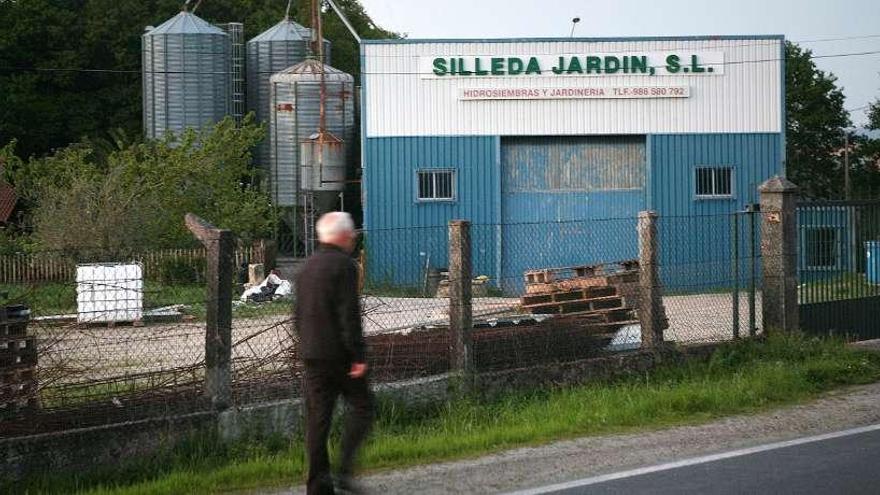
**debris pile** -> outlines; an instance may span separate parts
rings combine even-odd
[[[292,286],[290,281],[282,279],[276,270],[272,270],[268,276],[263,279],[260,283],[245,290],[240,297],[241,302],[258,303],[267,302],[290,296],[292,292]]]
[[[525,311],[535,314],[547,314],[562,315],[577,320],[578,324],[592,333],[602,334],[616,331],[622,327],[639,323],[636,311],[639,300],[639,264],[637,260],[629,260],[619,262],[582,266],[534,270],[525,272],[525,293],[521,299],[521,306]]]

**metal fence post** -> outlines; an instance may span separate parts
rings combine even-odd
[[[187,228],[206,246],[207,256],[206,276],[207,280],[206,307],[205,361],[206,362],[204,394],[217,410],[227,409],[231,404],[231,338],[233,265],[235,242],[231,231],[216,228],[202,219],[192,214],[187,214],[185,218]]]
[[[799,329],[797,275],[797,226],[796,205],[798,189],[796,185],[781,177],[775,176],[763,183],[759,188],[762,217],[761,228],[761,246],[763,266],[762,301],[763,328],[765,332],[775,329],[787,332],[793,332]]]
[[[748,239],[749,245],[749,292],[748,296],[749,312],[749,325],[748,329],[750,337],[755,337],[756,333],[756,281],[757,277],[756,268],[757,260],[756,237],[756,215],[759,210],[757,204],[752,203],[748,205],[746,212],[748,216],[749,228],[749,235]]]
[[[454,220],[449,222],[449,296],[451,364],[453,371],[467,374],[473,371],[473,361],[471,335],[472,331],[472,279],[470,222],[462,220]]]
[[[647,349],[659,346],[663,341],[663,323],[662,306],[657,259],[657,213],[652,211],[643,211],[639,213],[638,224],[640,275],[639,281],[640,287],[639,309],[638,313],[641,327],[641,348]]]
[[[734,283],[732,291],[732,330],[734,339],[740,339],[740,258],[739,217],[740,213],[735,211],[733,214],[732,224],[733,262],[733,275]]]

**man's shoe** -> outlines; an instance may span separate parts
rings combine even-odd
[[[337,475],[334,479],[334,486],[341,494],[352,495],[365,495],[368,493],[366,489],[362,484],[358,482],[351,475]]]

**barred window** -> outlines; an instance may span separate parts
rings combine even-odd
[[[695,195],[698,197],[708,198],[717,197],[731,197],[733,194],[733,167],[698,167],[695,171]]]
[[[421,170],[417,172],[417,197],[419,201],[450,201],[455,200],[455,175],[453,170],[446,169],[442,170]]]

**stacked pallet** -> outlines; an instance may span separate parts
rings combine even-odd
[[[22,408],[33,408],[37,406],[37,355],[36,336],[28,335],[27,330],[30,312],[27,307],[20,305],[0,307],[0,414],[14,413]]]
[[[579,324],[585,325],[595,333],[613,332],[624,326],[639,323],[635,310],[638,306],[638,294],[639,264],[635,259],[621,262],[594,265],[547,269],[529,271],[525,273],[525,294],[521,299],[521,305],[523,309],[534,314],[551,314],[564,315],[577,319]]]

